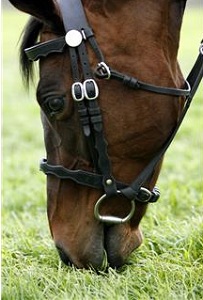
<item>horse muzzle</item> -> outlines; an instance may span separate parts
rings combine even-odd
[[[141,244],[142,240],[142,235],[140,229],[138,228],[132,230],[132,229],[128,223],[117,225],[102,225],[101,232],[94,236],[94,238],[90,237],[83,245],[80,244],[76,249],[67,244],[66,246],[61,242],[56,243],[56,247],[58,251],[60,257],[63,262],[67,265],[74,265],[79,268],[90,268],[103,271],[107,269],[107,267],[118,268],[124,264],[126,260],[133,250],[137,248]]]

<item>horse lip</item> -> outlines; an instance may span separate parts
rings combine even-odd
[[[72,266],[74,265],[79,268],[91,268],[97,271],[104,271],[107,269],[108,265],[108,260],[107,253],[105,249],[103,251],[103,257],[100,264],[95,262],[93,263],[90,259],[89,262],[83,265],[82,264],[78,265],[79,264],[75,263],[71,260],[69,255],[68,255],[66,250],[64,250],[64,248],[57,244],[55,245],[58,252],[59,256],[63,263],[67,265],[68,266]]]
[[[112,226],[103,225],[103,242],[100,235],[99,242],[94,238],[86,249],[86,250],[82,248],[81,251],[76,251],[76,253],[69,251],[69,247],[59,241],[57,242],[55,241],[56,248],[62,262],[68,266],[73,266],[74,264],[77,268],[82,269],[80,268],[92,269],[96,271],[106,271],[110,267],[114,268],[118,268],[123,265],[124,261],[124,257],[120,251],[120,245],[118,242],[118,235],[116,239],[114,234],[115,234],[114,230],[116,230],[117,226]]]
[[[57,245],[56,244],[56,248],[60,257],[60,258],[64,264],[65,264],[68,266],[74,265],[73,264],[71,260],[65,251],[61,246]]]

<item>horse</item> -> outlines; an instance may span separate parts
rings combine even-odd
[[[74,265],[78,268],[90,268],[99,269],[106,265],[115,268],[121,267],[133,251],[141,245],[143,239],[140,223],[150,202],[154,202],[160,197],[155,185],[161,170],[164,153],[177,126],[184,106],[185,98],[190,89],[182,74],[177,60],[182,20],[187,0],[142,0],[107,0],[59,0],[8,0],[19,10],[31,16],[24,30],[21,45],[20,58],[23,75],[28,86],[33,76],[33,61],[39,60],[39,81],[36,92],[37,100],[41,108],[41,115],[47,159],[41,161],[41,169],[47,176],[47,211],[50,230],[61,260],[67,265]]]

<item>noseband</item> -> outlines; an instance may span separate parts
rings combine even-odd
[[[151,191],[145,187],[147,181],[152,175],[157,165],[160,161],[174,138],[184,118],[203,75],[203,43],[201,45],[198,57],[182,89],[157,86],[140,81],[135,78],[113,70],[107,64],[94,36],[93,32],[88,23],[85,15],[81,0],[60,0],[59,5],[65,29],[67,33],[65,36],[43,43],[42,42],[24,50],[29,60],[34,61],[47,56],[52,53],[62,53],[67,49],[69,50],[72,72],[73,82],[71,90],[72,97],[77,105],[78,113],[82,127],[83,132],[89,148],[95,171],[96,172],[89,172],[81,170],[71,170],[59,165],[50,165],[45,158],[40,163],[40,169],[47,175],[53,175],[61,179],[70,179],[79,184],[102,190],[104,190],[104,194],[99,198],[95,205],[94,213],[96,218],[100,221],[115,224],[127,222],[132,218],[135,210],[135,202],[143,203],[156,202],[160,195],[159,191],[156,187]],[[181,115],[175,128],[162,147],[136,179],[129,185],[119,182],[112,176],[111,165],[107,150],[107,142],[104,137],[102,117],[98,103],[99,89],[95,78],[120,81],[125,85],[135,90],[143,90],[155,93],[174,96],[184,96],[185,102]],[[100,214],[100,204],[107,198],[112,196],[125,197],[131,202],[131,208],[130,212],[126,217],[122,218]],[[98,60],[98,63],[94,71],[91,69],[86,48],[88,43],[92,48]],[[81,76],[81,68],[82,72],[83,81],[80,80]]]

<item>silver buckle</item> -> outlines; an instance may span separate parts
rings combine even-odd
[[[79,102],[83,100],[84,98],[84,91],[83,84],[80,82],[76,82],[72,84],[71,92],[72,94],[73,99],[77,102]],[[75,90],[78,89],[80,90]]]
[[[138,201],[145,203],[145,202],[149,202],[150,198],[151,200],[152,195],[151,190],[150,192],[147,188],[141,187],[140,190],[141,193],[142,191],[142,197],[139,198],[139,192],[137,197]],[[147,197],[143,198],[143,195]]]
[[[84,81],[83,84],[84,91],[84,95],[87,100],[94,100],[98,97],[99,93],[99,89],[97,84],[94,79],[88,79]],[[89,90],[88,89],[88,85],[90,85]]]
[[[105,62],[102,62],[98,63],[97,67],[97,71],[98,71],[103,75],[105,75],[105,79],[108,79],[106,80],[110,79],[111,75],[111,73],[110,69],[106,63]]]
[[[129,213],[126,217],[122,218],[114,216],[108,215],[101,215],[99,211],[101,203],[103,202],[103,200],[107,198],[107,195],[105,194],[103,194],[97,201],[94,208],[94,214],[96,219],[102,222],[112,224],[120,224],[124,223],[128,221],[133,217],[135,210],[135,203],[133,199],[131,202],[131,209]],[[121,195],[121,193],[118,189],[116,194]]]

